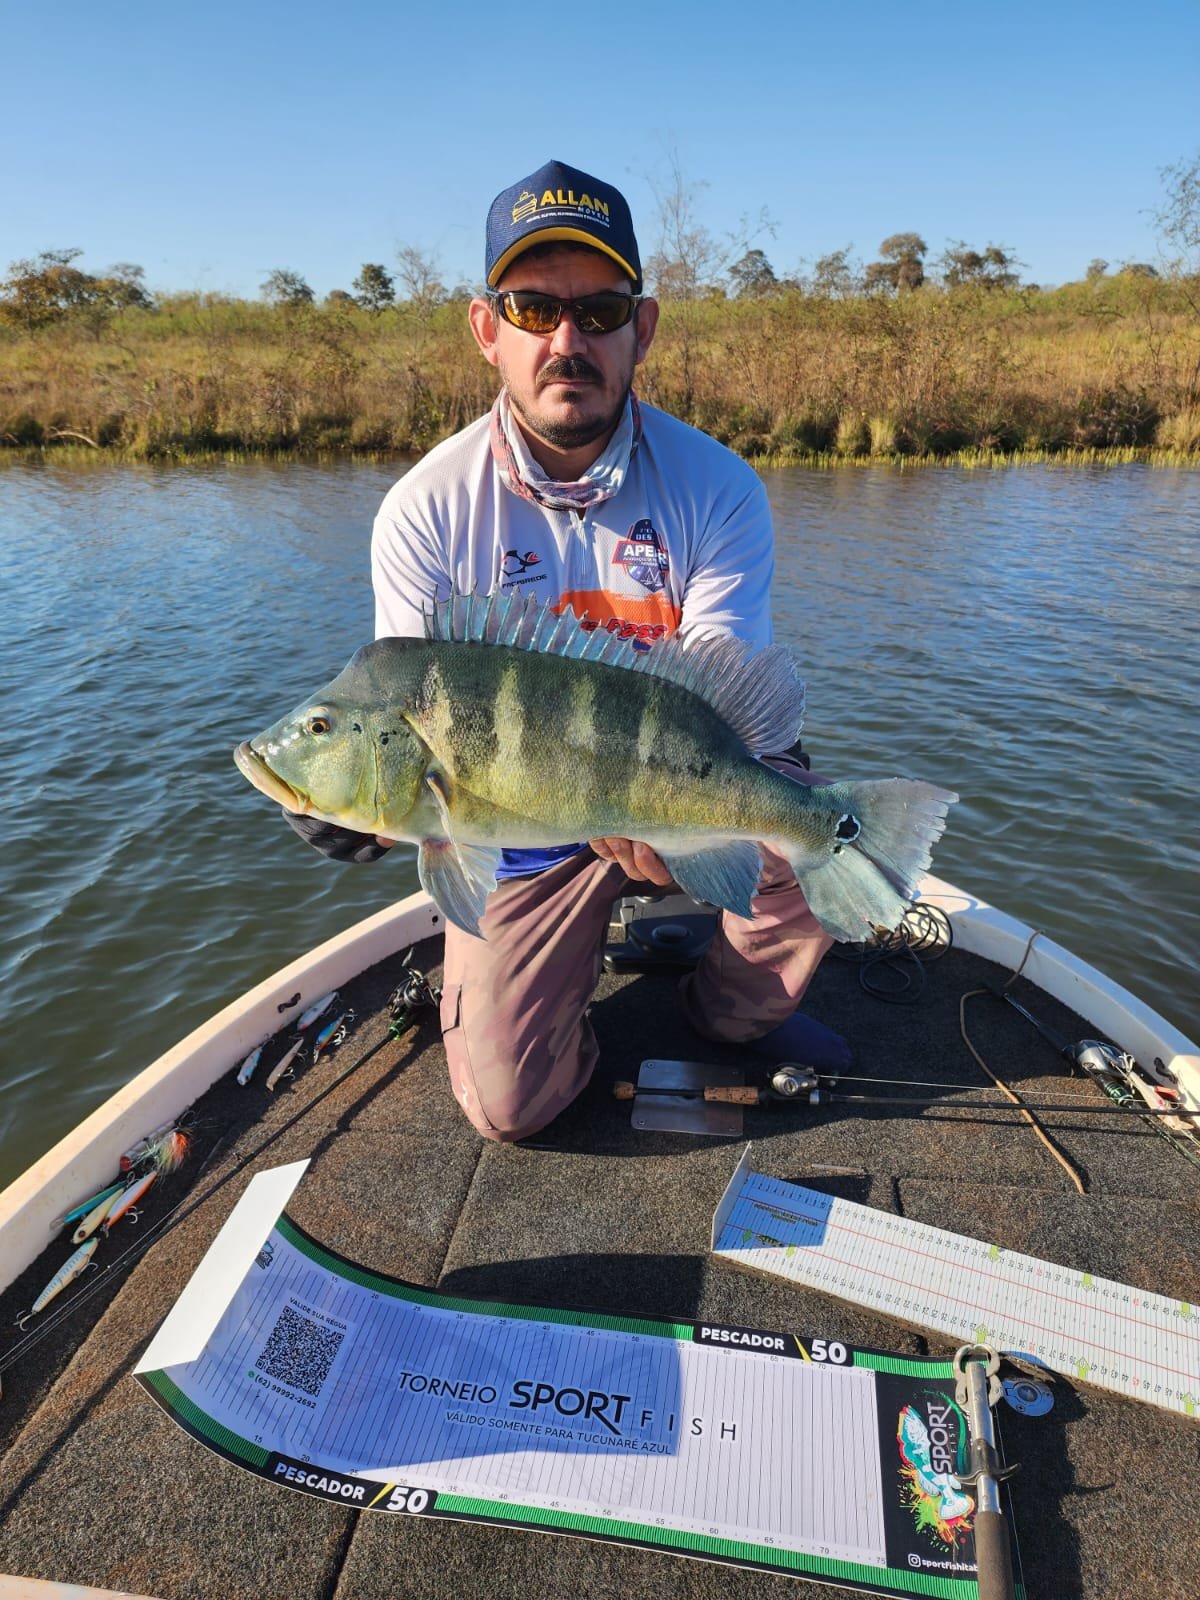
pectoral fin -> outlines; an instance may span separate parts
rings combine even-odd
[[[456,847],[452,842],[443,840],[426,840],[419,846],[418,871],[422,886],[450,921],[466,932],[481,937],[479,924],[488,895],[495,884],[495,866],[500,853],[473,847]]]
[[[687,855],[670,855],[660,851],[660,856],[680,888],[695,899],[724,908],[746,917],[751,916],[751,900],[758,886],[762,863],[757,846],[752,841],[736,840],[723,845]]]
[[[500,850],[461,843],[455,839],[449,809],[446,779],[438,772],[428,772],[425,781],[437,804],[446,838],[422,841],[418,856],[418,871],[421,885],[452,923],[469,933],[481,937],[479,925],[488,896],[495,887]]]

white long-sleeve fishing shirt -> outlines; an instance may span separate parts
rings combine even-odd
[[[617,493],[581,511],[552,509],[510,491],[492,454],[486,415],[435,448],[397,482],[385,498],[375,521],[372,548],[377,637],[422,635],[422,610],[451,591],[525,593],[556,609],[569,608],[643,647],[676,631],[729,632],[761,648],[771,641],[769,594],[773,567],[773,533],[763,482],[746,463],[708,436],[649,405],[641,404],[642,438],[629,460],[630,430],[623,424],[608,450],[624,454],[623,477]],[[522,476],[537,478],[538,469],[512,433]]]

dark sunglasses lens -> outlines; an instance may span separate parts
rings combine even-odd
[[[631,297],[614,291],[598,293],[576,302],[574,308],[575,321],[579,331],[585,334],[604,334],[617,330],[629,321],[634,308],[634,302]]]
[[[530,291],[510,291],[501,296],[501,302],[507,321],[525,332],[541,334],[552,332],[558,325],[562,312],[562,302],[552,297]]]

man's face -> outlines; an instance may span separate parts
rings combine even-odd
[[[601,452],[619,419],[638,363],[643,360],[652,342],[658,306],[645,300],[627,325],[603,336],[580,334],[568,309],[549,335],[530,334],[509,324],[492,302],[478,298],[471,305],[471,325],[484,356],[498,368],[523,431],[554,452],[569,456],[591,450],[592,460]],[[501,290],[532,290],[569,301],[602,291],[633,292],[630,280],[614,262],[596,250],[557,250],[530,258],[518,257],[498,286]]]

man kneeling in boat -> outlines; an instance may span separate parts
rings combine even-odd
[[[529,594],[647,650],[669,635],[731,634],[761,649],[771,642],[772,523],[764,484],[748,465],[708,436],[634,398],[632,379],[653,341],[660,308],[643,289],[639,252],[627,202],[615,188],[556,160],[498,194],[488,213],[485,291],[469,303],[471,333],[504,384],[491,412],[430,451],[387,495],[375,523],[372,552],[377,636],[423,636],[429,602],[455,592]],[[506,850],[482,922],[482,940],[447,924],[441,1022],[454,1095],[475,1127],[490,1140],[516,1140],[538,1132],[578,1096],[590,1079],[599,1051],[585,1012],[600,976],[603,940],[616,897],[672,883],[662,859],[642,841],[607,837],[546,850]],[[768,1060],[800,1059],[836,1068],[849,1060],[845,1042],[795,1010],[831,940],[814,918],[784,858],[766,849],[752,919],[725,912],[699,965],[680,983],[684,1014],[699,1034],[746,1045]],[[323,853],[338,860],[377,860],[388,841],[292,815],[292,827]],[[804,757],[787,753],[766,759],[799,782],[812,783]]]

